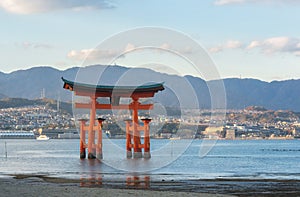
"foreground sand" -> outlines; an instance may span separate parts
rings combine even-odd
[[[72,196],[114,196],[130,197],[137,196],[149,197],[156,196],[190,197],[199,196],[205,197],[220,196],[277,196],[300,196],[300,180],[244,180],[240,179],[232,180],[221,179],[207,180],[184,180],[180,181],[156,180],[157,181],[151,180],[146,181],[142,179],[131,179],[132,182],[128,182],[123,180],[108,180],[104,181],[101,179],[69,179],[50,177],[43,175],[34,175],[21,175],[3,176],[0,180],[0,196],[26,196],[51,196],[63,197]]]
[[[202,197],[225,196],[230,196],[228,195],[207,194],[201,193],[184,192],[162,191],[156,191],[140,189],[119,189],[113,188],[91,187],[81,187],[74,182],[75,181],[71,181],[60,179],[51,179],[49,182],[37,177],[29,177],[25,178],[4,178],[0,179],[0,196],[17,196],[30,197],[34,196],[65,197],[83,196],[90,197],[96,196],[127,197],[139,196],[148,197],[160,196],[187,197],[202,196]]]

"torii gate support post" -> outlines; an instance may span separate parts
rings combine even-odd
[[[132,124],[132,120],[128,119],[126,121],[125,119],[126,127],[126,157],[128,158],[132,158],[132,133],[130,128]]]
[[[139,104],[138,99],[139,98],[133,97],[133,103],[132,101],[133,109],[132,115],[133,121],[133,142],[134,140],[133,149],[134,149],[133,158],[142,158],[141,142],[140,137],[139,125],[138,118],[138,108]]]
[[[91,96],[91,102],[90,117],[90,121],[88,133],[88,159],[94,159],[96,158],[95,141],[95,133],[94,128],[95,124],[96,108],[96,98],[95,96]]]
[[[85,119],[79,119],[80,123],[80,157],[81,159],[85,159],[86,157],[86,138],[85,140],[86,135],[85,131],[85,127],[87,120]]]
[[[133,158],[138,158],[142,157],[142,148],[144,149],[144,153],[143,157],[146,158],[151,158],[150,149],[150,133],[149,124],[151,121],[151,119],[149,118],[143,118],[145,119],[140,119],[143,121],[144,125],[145,126],[141,127],[137,124],[137,126],[138,140],[132,142],[132,139],[134,139],[134,137],[132,134],[134,130],[134,126],[131,119],[128,119],[124,120],[126,124],[126,148],[127,158],[132,158],[132,147],[133,149]],[[143,131],[144,129],[144,144],[141,144],[140,135],[141,128]],[[134,147],[139,147],[140,151],[138,150],[140,152],[136,152],[134,149]],[[137,145],[134,144],[137,142]]]
[[[146,119],[142,119],[142,120],[144,124],[144,158],[151,158],[150,149],[150,139],[149,124],[151,121],[151,119],[149,118],[144,118]]]
[[[97,128],[98,132],[97,139],[96,151],[96,155],[97,159],[103,159],[102,146],[103,148],[102,143],[102,124],[105,119],[103,118],[99,118],[97,119],[98,121],[98,130]]]

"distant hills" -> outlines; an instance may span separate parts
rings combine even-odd
[[[62,91],[62,83],[60,78],[63,76],[75,78],[74,77],[76,74],[77,68],[73,68],[69,70],[62,71],[49,67],[35,67],[27,70],[20,70],[7,74],[4,73],[0,74],[0,94],[6,95],[8,97],[12,98],[16,98],[21,97],[19,98],[35,99],[41,97],[41,93],[45,88],[46,97],[53,98],[57,99]]]
[[[277,110],[291,110],[299,112],[300,110],[300,80],[292,80],[280,81],[266,82],[258,80],[252,79],[225,79],[224,82],[226,90],[227,96],[227,104],[228,108],[241,109],[251,105],[258,106],[262,106],[268,109]]]
[[[0,109],[11,108],[23,107],[32,106],[45,106],[52,109],[57,109],[57,101],[53,99],[35,99],[31,100],[23,98],[5,98],[0,100]],[[59,108],[61,112],[66,112],[72,114],[72,103],[64,102],[60,102],[59,104]]]
[[[121,84],[131,85],[140,84],[147,82],[165,82],[166,90],[156,95],[155,100],[162,103],[167,106],[178,106],[180,103],[182,107],[190,107],[189,104],[194,102],[196,97],[199,102],[201,108],[210,108],[211,103],[207,84],[212,85],[218,81],[210,81],[206,82],[202,79],[191,76],[180,76],[163,74],[149,69],[141,68],[127,68],[119,66],[110,66],[106,68],[103,66],[91,66],[84,68],[74,67],[63,71],[55,69],[51,67],[36,67],[25,70],[19,70],[8,74],[0,72],[0,99],[8,97],[12,98],[39,99],[44,88],[46,98],[59,99],[66,101],[72,101],[72,93],[63,89],[63,83],[61,77],[71,80],[77,79],[77,81],[104,84],[108,85]],[[246,79],[231,78],[223,80],[226,92],[227,104],[227,108],[232,109],[243,109],[248,106],[262,106],[268,109],[276,110],[280,109],[287,110],[300,111],[300,80],[293,80],[266,82],[254,79]],[[196,95],[194,97],[190,95],[185,95],[186,87],[194,89]],[[175,96],[179,94],[181,98]],[[99,73],[105,73],[100,76]]]

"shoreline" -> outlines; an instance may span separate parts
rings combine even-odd
[[[300,196],[300,180],[275,180],[238,179],[215,179],[183,180],[179,181],[169,180],[154,181],[142,176],[128,178],[125,180],[108,180],[104,181],[100,178],[72,179],[52,177],[44,175],[28,174],[14,174],[0,177],[0,192],[5,196],[15,196],[19,195],[26,196],[81,196],[95,196],[100,194],[106,196],[138,196],[142,195],[146,197],[149,196],[205,196],[209,197],[212,196]]]
[[[114,197],[118,196],[127,197],[137,196],[150,197],[156,196],[160,197],[166,196],[181,197],[192,197],[196,196],[207,197],[212,197],[216,196],[219,197],[223,196],[227,197],[231,197],[232,195],[215,194],[204,193],[200,193],[181,191],[176,190],[171,192],[169,188],[163,187],[159,190],[154,190],[145,188],[133,187],[124,187],[120,185],[116,184],[102,185],[100,186],[94,183],[94,185],[81,186],[79,180],[71,180],[59,178],[46,177],[37,175],[29,176],[31,175],[16,175],[18,176],[7,178],[0,178],[0,187],[1,195],[6,196],[22,196],[26,197],[37,196],[44,196],[51,197],[58,196],[63,197],[86,196],[103,196]]]

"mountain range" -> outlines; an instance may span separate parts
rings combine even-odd
[[[267,82],[255,79],[228,78],[221,80],[205,81],[199,77],[170,75],[143,68],[128,68],[120,66],[108,66],[95,65],[82,68],[75,67],[65,70],[60,70],[50,67],[35,67],[25,70],[20,70],[9,73],[0,72],[0,99],[7,98],[16,98],[37,99],[44,95],[48,98],[57,99],[64,101],[72,101],[72,93],[64,89],[61,77],[70,80],[76,80],[78,82],[107,85],[140,85],[149,82],[164,82],[165,91],[160,92],[154,97],[155,102],[159,102],[166,106],[172,106],[193,107],[193,103],[197,100],[201,108],[208,109],[211,107],[211,96],[210,98],[211,88],[216,84],[224,84],[226,95],[226,103],[228,109],[243,109],[248,106],[262,106],[268,109],[275,110],[287,110],[300,111],[300,80],[291,80]],[[218,89],[215,93],[215,97],[218,97]]]

